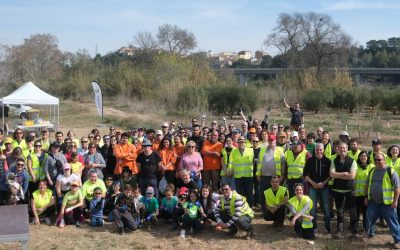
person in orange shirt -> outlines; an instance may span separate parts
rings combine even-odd
[[[212,187],[213,192],[217,192],[219,188],[220,177],[221,163],[221,152],[224,146],[221,142],[218,142],[219,135],[218,131],[214,131],[211,133],[211,137],[209,141],[207,140],[204,142],[203,147],[201,152],[203,156],[203,185],[207,184]]]
[[[114,175],[118,175],[117,176],[121,175],[124,166],[128,166],[131,170],[133,175],[135,176],[137,175],[139,171],[136,165],[137,151],[135,145],[131,144],[128,143],[129,135],[127,132],[121,134],[121,138],[120,143],[119,143],[114,147],[113,152],[117,162],[114,171]]]
[[[170,183],[175,184],[175,180],[176,166],[175,167],[176,159],[176,154],[172,146],[172,143],[168,137],[164,137],[161,141],[158,152],[162,160],[161,167],[162,174],[164,175],[169,185]]]
[[[180,136],[176,135],[174,137],[174,148],[173,148],[175,152],[176,156],[175,170],[176,168],[177,170],[182,156],[183,155],[185,150],[185,146],[183,140],[184,139]],[[178,177],[177,174],[178,174],[177,172],[176,177]]]
[[[152,141],[153,145],[153,150],[158,152],[159,150],[159,146],[160,148],[161,141],[163,137],[163,134],[161,130],[156,130],[156,134],[153,143]]]

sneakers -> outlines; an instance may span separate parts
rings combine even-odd
[[[245,235],[246,240],[251,240],[254,236],[253,230],[251,228],[251,230],[247,232],[246,237]]]
[[[78,221],[75,223],[75,226],[79,228],[80,226],[81,228],[82,223]]]
[[[49,217],[45,217],[45,219],[44,219],[46,224],[49,225],[51,225],[51,219]]]
[[[192,235],[194,233],[194,229],[195,228],[191,227],[190,226],[189,235]]]
[[[235,225],[234,227],[230,227],[228,233],[231,237],[232,236],[236,235],[237,231],[238,233],[238,229]]]
[[[181,238],[185,238],[185,233],[186,235],[185,229],[182,229],[180,232],[180,236]]]

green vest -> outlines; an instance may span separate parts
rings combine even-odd
[[[324,154],[329,160],[332,156],[332,147],[330,143],[329,142],[324,150]]]
[[[313,206],[313,202],[308,196],[304,195],[303,196],[300,202],[295,195],[294,197],[293,197],[288,201],[289,203],[295,210],[297,212],[301,211],[305,205],[309,202],[310,202],[310,204],[309,209],[303,214],[306,215],[310,215],[310,212]],[[302,228],[306,229],[309,228],[313,228],[313,225],[312,220],[304,217],[302,219]],[[294,215],[290,213],[289,215],[295,216]]]
[[[302,152],[298,154],[298,156],[294,160],[294,155],[292,150],[288,150],[286,153],[286,160],[288,168],[288,174],[287,172],[288,179],[297,179],[302,177],[303,175],[303,170],[305,165],[306,159],[307,150],[303,150]]]
[[[243,201],[243,205],[241,209],[241,216],[243,215],[247,215],[251,217],[252,218],[254,217],[254,213],[252,209],[249,206],[244,196],[242,196]],[[230,211],[229,209],[230,216],[233,216],[235,212],[235,204],[236,198],[239,194],[238,195],[236,191],[232,191],[232,197],[230,203]],[[225,199],[223,195],[220,200],[221,204],[221,207],[222,211],[225,211]]]
[[[349,150],[347,155],[351,158],[356,161],[358,160],[358,157],[361,151],[361,150],[358,149],[354,154],[351,150]]]
[[[234,178],[249,177],[253,177],[253,165],[254,153],[252,148],[245,148],[242,156],[239,148],[234,148],[231,153],[229,167],[233,169],[234,173]]]
[[[276,171],[276,175],[281,176],[282,176],[282,170],[281,157],[283,153],[283,148],[279,147],[275,147],[274,154],[274,159]],[[261,176],[261,172],[263,160],[267,148],[264,147],[260,149],[259,158],[257,169],[257,176]]]
[[[272,188],[270,188],[264,191],[265,201],[266,199],[266,204],[270,207],[278,206],[284,199],[287,190],[285,187],[281,186],[279,186],[278,190],[275,196],[274,192],[273,194]]]
[[[385,205],[391,205],[393,201],[394,195],[394,187],[393,187],[391,179],[388,173],[388,171],[390,171],[393,175],[394,170],[392,168],[388,167],[389,168],[391,168],[387,171],[385,173],[382,182],[383,201]],[[370,172],[369,177],[368,195],[368,199],[371,200],[371,194],[370,189],[372,181],[373,174],[375,170],[375,167],[373,167]]]
[[[392,168],[396,171],[399,176],[400,176],[400,158],[398,158],[395,162],[394,164],[392,160],[390,160],[390,164],[387,165],[387,166]]]
[[[365,187],[368,180],[368,174],[373,165],[371,164],[370,164],[364,169],[363,169],[357,164],[358,165],[357,167],[355,179],[355,195],[358,196],[364,196],[366,195],[365,191]]]
[[[25,140],[23,138],[20,142],[19,144],[16,140],[13,140],[12,145],[13,150],[14,148],[19,147],[23,150],[27,148],[27,145]]]
[[[46,179],[45,178],[45,165],[48,155],[46,152],[43,160],[41,165],[35,152],[30,153],[32,164],[32,169],[37,181]],[[29,173],[29,181],[32,181],[32,177]]]

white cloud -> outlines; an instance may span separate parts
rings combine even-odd
[[[335,11],[340,10],[389,10],[400,9],[400,3],[380,2],[369,2],[351,1],[348,1],[344,2],[339,2],[329,5],[325,10]]]

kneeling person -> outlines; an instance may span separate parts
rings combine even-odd
[[[134,219],[132,213],[135,213],[136,209],[135,208],[134,198],[132,194],[132,187],[128,184],[127,183],[124,187],[124,192],[119,195],[116,201],[115,210],[114,208],[113,212],[115,219],[115,225],[117,226],[119,234],[121,234],[121,235],[125,233],[125,229],[128,229],[134,231],[138,228],[137,224]]]
[[[266,204],[266,210],[264,214],[264,219],[268,221],[272,221],[274,222],[273,226],[277,228],[277,231],[281,231],[284,222],[285,214],[285,208],[288,202],[289,196],[288,192],[286,188],[280,185],[280,176],[273,175],[271,181],[271,188],[264,191],[264,193]]]
[[[216,228],[218,230],[228,228],[231,235],[235,235],[239,229],[243,230],[247,232],[246,238],[249,239],[253,236],[253,228],[251,222],[254,217],[253,209],[251,209],[246,201],[245,197],[239,195],[236,191],[232,191],[231,187],[227,184],[223,184],[221,187],[223,191],[223,195],[220,200],[220,202],[216,208],[214,213],[216,220],[218,224]]]

